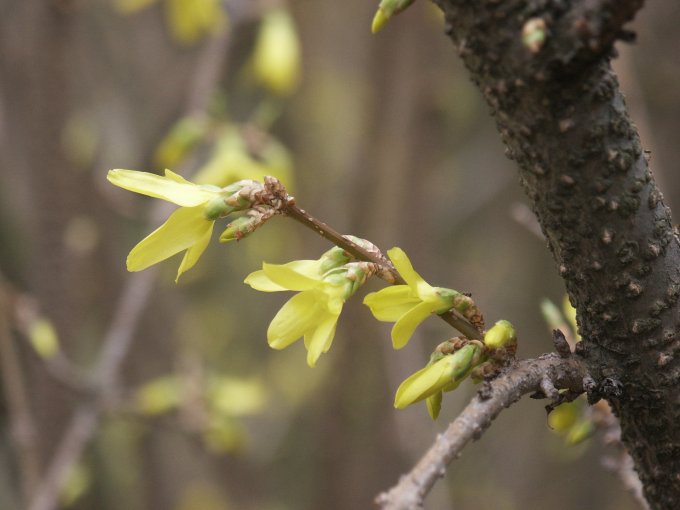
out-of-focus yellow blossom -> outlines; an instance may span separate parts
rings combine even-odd
[[[344,304],[366,280],[371,273],[371,264],[360,262],[343,264],[344,252],[333,249],[316,261],[306,260],[280,265],[263,263],[263,269],[250,274],[244,281],[254,289],[267,292],[290,290],[299,292],[283,305],[270,324],[267,332],[268,344],[275,349],[283,349],[302,337],[307,351],[307,362],[310,367],[314,366],[321,354],[327,352],[333,340],[338,319]]]
[[[204,166],[200,168],[195,177],[196,183],[208,183],[222,185],[240,180],[247,179],[261,180],[265,176],[270,175],[276,177],[286,186],[291,186],[292,158],[285,147],[269,134],[258,132],[252,133],[252,137],[257,139],[255,154],[252,154],[248,143],[248,132],[234,125],[227,125],[221,132],[211,156]]]
[[[180,252],[185,251],[184,257],[179,267],[176,282],[182,273],[194,266],[209,244],[215,220],[235,210],[235,208],[226,204],[225,200],[244,186],[245,181],[223,188],[207,185],[198,185],[188,181],[169,170],[165,170],[165,176],[130,170],[110,170],[106,178],[115,185],[134,192],[168,201],[182,206],[171,214],[166,222],[136,245],[127,256],[127,268],[130,272],[143,270]]]
[[[441,406],[442,392],[454,390],[459,384],[481,360],[482,348],[478,343],[469,343],[452,354],[435,353],[427,366],[408,377],[400,386],[397,391],[394,404],[396,408],[402,409],[414,403],[427,399],[428,411],[433,419],[437,418]]]
[[[172,35],[175,40],[184,44],[193,44],[205,36],[219,34],[227,27],[228,19],[221,0],[165,0],[165,15]],[[130,14],[148,7],[159,0],[114,0],[114,4],[118,11],[124,14]]]
[[[430,286],[413,268],[409,259],[403,250],[399,248],[392,248],[387,253],[400,275],[406,281],[407,285],[395,285],[367,295],[364,300],[364,304],[368,306],[377,320],[395,323],[391,333],[394,349],[400,349],[406,345],[417,326],[433,313],[440,314],[445,312],[454,307],[462,311],[472,304],[472,300],[466,296],[450,289]]]
[[[300,78],[300,46],[292,17],[285,9],[275,8],[266,13],[262,21],[253,56],[253,67],[256,78],[262,85],[275,94],[283,96],[290,95],[296,88]]]

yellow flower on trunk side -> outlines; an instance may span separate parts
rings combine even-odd
[[[253,289],[268,292],[274,292],[290,290],[299,292],[284,304],[270,324],[267,333],[268,344],[275,349],[283,349],[303,337],[307,352],[307,362],[310,367],[314,367],[321,354],[327,352],[333,340],[338,319],[345,301],[353,295],[371,273],[371,267],[368,263],[358,262],[343,264],[344,251],[329,250],[319,261],[303,260],[281,265],[263,263],[263,269],[250,274],[245,280]],[[335,265],[337,267],[332,267],[324,272],[324,268]]]
[[[127,258],[127,269],[132,272],[143,270],[180,252],[186,252],[178,270],[177,277],[194,266],[207,247],[211,237],[215,220],[236,209],[226,204],[225,200],[244,186],[244,181],[222,189],[214,186],[194,184],[169,170],[165,170],[165,176],[139,171],[117,169],[109,171],[107,178],[113,184],[127,190],[171,202],[182,207],[172,213],[166,222],[136,245],[130,252]]]
[[[472,299],[454,290],[431,286],[414,270],[409,259],[403,250],[399,248],[393,248],[387,252],[389,257],[407,285],[395,285],[367,295],[364,300],[364,304],[368,306],[376,319],[387,322],[395,322],[391,335],[394,348],[399,349],[406,345],[418,325],[433,313],[440,314],[445,312],[452,308],[456,308],[461,311],[472,305]]]

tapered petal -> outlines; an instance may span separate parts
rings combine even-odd
[[[243,282],[249,285],[254,289],[263,292],[273,292],[286,291],[287,289],[275,283],[265,274],[263,270],[259,270],[249,274]]]
[[[332,343],[336,328],[338,316],[329,314],[313,331],[305,335],[305,344],[308,351],[307,358],[307,362],[310,367],[314,367],[321,354],[327,352]]]
[[[206,249],[211,239],[214,223],[214,222],[209,222],[209,227],[201,238],[192,246],[187,250],[179,267],[175,282],[177,283],[180,275],[192,268],[197,262]]]
[[[292,290],[275,283],[267,275],[263,269],[252,273],[247,276],[244,282],[256,290],[266,292],[274,292]],[[320,277],[320,262],[317,260],[296,260],[283,265],[298,273],[309,278]]]
[[[182,181],[177,180],[177,174],[170,173],[173,177],[165,177],[150,173],[130,170],[116,169],[108,172],[107,178],[112,184],[131,191],[145,195],[166,200],[184,207],[193,207],[205,203],[219,195],[216,191],[210,190],[182,179]],[[167,176],[169,171],[165,170]]]
[[[408,284],[416,295],[423,300],[429,300],[438,299],[435,289],[424,280],[413,268],[409,258],[401,248],[396,247],[391,249],[387,252],[396,269]]]
[[[396,322],[392,329],[391,334],[394,349],[401,349],[406,345],[413,334],[418,325],[428,317],[432,313],[431,304],[423,302],[413,307]]]
[[[442,399],[442,391],[439,391],[430,396],[426,398],[426,403],[429,414],[433,420],[436,420],[439,414],[441,409]]]
[[[320,278],[315,279],[298,272],[289,266],[263,263],[263,271],[268,278],[274,283],[286,289],[296,291],[304,291],[314,288],[320,284]]]
[[[139,271],[168,258],[191,247],[201,240],[212,227],[213,222],[205,219],[203,215],[203,207],[181,208],[172,213],[166,222],[136,245],[127,256],[127,270],[132,271]]]
[[[271,347],[275,349],[283,349],[300,338],[307,332],[314,327],[319,318],[319,309],[316,294],[312,292],[300,292],[287,301],[274,318],[270,324],[267,333],[268,342]]]
[[[368,306],[376,319],[380,321],[391,322],[395,322],[413,307],[421,301],[413,295],[412,291],[408,285],[395,285],[383,289],[377,292],[372,292],[365,296],[363,303]]]
[[[447,356],[426,367],[414,373],[403,382],[398,389],[395,398],[394,406],[401,409],[426,398],[436,392],[440,391],[441,387],[447,382],[447,376],[450,381],[449,366],[448,358],[451,356]]]

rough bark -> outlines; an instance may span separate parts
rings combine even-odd
[[[497,1],[434,0],[446,14],[447,32],[492,109],[509,157],[517,162],[523,187],[531,201],[577,312],[585,358],[595,381],[589,393],[592,400],[602,396],[610,402],[621,423],[623,441],[631,453],[652,509],[676,509],[680,500],[680,409],[677,388],[680,378],[678,319],[680,287],[680,245],[671,224],[670,214],[652,177],[636,130],[627,114],[624,100],[609,64],[615,39],[631,37],[622,27],[642,5],[642,1],[572,0]],[[545,41],[532,49],[522,41],[522,30],[532,17],[547,28]]]

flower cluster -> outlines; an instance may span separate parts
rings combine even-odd
[[[367,295],[363,301],[379,321],[395,322],[391,332],[393,347],[400,350],[407,344],[418,325],[431,315],[457,311],[481,333],[484,327],[481,314],[470,297],[452,289],[431,286],[416,272],[404,251],[395,247],[387,252],[392,266],[377,248],[368,241],[351,236],[345,236],[377,262],[358,261],[341,247],[334,247],[315,260],[298,260],[283,264],[263,264],[262,269],[249,274],[244,282],[254,289],[265,292],[293,291],[297,293],[285,303],[270,323],[267,332],[268,344],[275,349],[283,349],[302,338],[307,351],[307,363],[311,368],[331,346],[340,314],[346,301],[374,274],[404,282]],[[215,221],[239,210],[243,214],[229,223],[219,239],[223,242],[241,239],[251,233],[273,215],[288,212],[286,205],[294,202],[280,182],[272,177],[265,177],[264,184],[250,180],[241,180],[225,187],[192,183],[167,169],[164,176],[128,170],[111,170],[107,177],[112,183],[125,189],[174,203],[181,207],[170,215],[167,221],[135,246],[127,258],[128,271],[139,271],[180,252],[185,252],[176,277],[194,266],[210,241]],[[424,400],[433,419],[439,415],[443,393],[454,390],[469,375],[476,381],[495,371],[514,355],[517,341],[513,325],[501,319],[483,335],[483,341],[458,337],[440,344],[425,367],[408,377],[397,390],[394,405],[399,409]]]
[[[344,304],[375,271],[375,265],[367,262],[353,262],[341,248],[333,248],[316,260],[301,260],[281,265],[263,263],[263,269],[250,274],[244,281],[254,289],[266,292],[275,292],[289,290],[299,292],[283,305],[270,324],[267,332],[268,344],[275,349],[283,349],[302,337],[308,353],[307,362],[310,367],[314,367],[321,354],[327,352],[331,345],[335,333],[336,325]]]
[[[181,207],[172,213],[166,222],[136,245],[127,256],[127,269],[132,272],[143,270],[176,254],[185,251],[184,257],[179,267],[176,280],[185,272],[194,266],[209,244],[215,221],[237,211],[250,211],[254,208],[259,211],[258,224],[248,223],[246,231],[240,222],[235,229],[229,225],[222,240],[229,240],[229,235],[239,238],[247,234],[272,215],[271,211],[266,211],[266,206],[256,204],[258,193],[264,189],[261,183],[250,180],[239,181],[223,188],[205,184],[200,185],[191,182],[169,170],[165,170],[164,176],[138,171],[117,169],[109,171],[107,179],[116,186],[138,193],[171,202]]]

